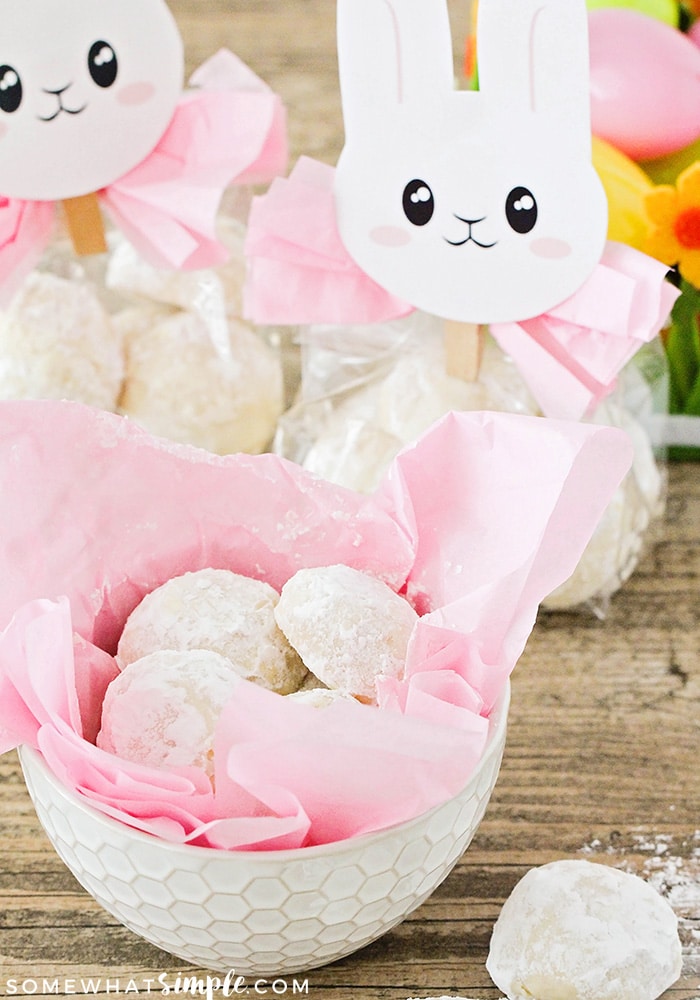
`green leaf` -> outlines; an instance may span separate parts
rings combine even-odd
[[[698,317],[700,313],[700,290],[683,280],[681,284],[681,294],[674,305],[671,316],[671,326],[664,342],[669,365],[670,383],[670,406],[671,412],[681,413],[686,411],[687,401],[695,389],[700,377],[700,329],[698,323]]]

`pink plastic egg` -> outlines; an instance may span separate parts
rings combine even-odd
[[[700,49],[681,32],[651,17],[624,8],[607,8],[589,12],[591,72],[591,107],[593,132],[636,160],[646,160],[666,155],[687,146],[700,136]]]

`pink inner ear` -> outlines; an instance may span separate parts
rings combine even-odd
[[[411,236],[406,230],[393,226],[379,226],[370,231],[369,236],[372,241],[380,245],[390,247],[397,247],[407,245],[411,240]]]
[[[561,259],[569,256],[572,251],[571,245],[561,239],[542,237],[533,241],[530,245],[530,250],[539,257],[550,259]]]
[[[132,83],[124,87],[117,92],[117,99],[121,104],[128,105],[136,105],[144,103],[152,97],[155,92],[155,87],[152,83],[145,81]]]

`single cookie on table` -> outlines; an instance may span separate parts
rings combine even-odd
[[[114,319],[123,336],[126,362],[124,386],[119,401],[120,411],[153,434],[223,455],[238,452],[256,454],[265,450],[273,437],[278,417],[282,413],[284,392],[281,362],[274,350],[241,321],[221,317],[210,325],[195,313],[146,305],[130,307]]]
[[[677,917],[666,900],[641,878],[604,865],[582,860],[562,860],[533,869],[524,876],[505,903],[494,927],[486,966],[496,986],[513,1000],[656,1000],[680,975],[682,960]]]
[[[380,676],[403,677],[408,643],[418,615],[408,602],[389,588],[383,581],[345,565],[301,569],[284,585],[275,612],[278,625],[310,671],[330,688],[343,691],[368,702],[376,701],[376,679]]]
[[[276,625],[274,612],[279,596],[276,590],[264,582],[225,570],[206,568],[173,578],[147,595],[128,617],[119,641],[116,659],[121,669],[149,654],[161,650],[179,650],[208,649],[226,658],[240,677],[281,694],[288,694],[298,689],[308,671]]]
[[[121,339],[93,288],[87,282],[66,279],[46,272],[31,272],[5,311],[0,314],[0,399],[67,399],[111,411],[115,411],[124,375],[124,360]]]
[[[240,678],[225,657],[208,650],[195,649],[182,652],[169,650],[155,652],[132,662],[108,686],[103,703],[101,726],[96,742],[98,747],[130,762],[169,770],[190,766],[198,767],[211,779],[214,775],[214,752],[215,732],[221,712],[232,696]]]

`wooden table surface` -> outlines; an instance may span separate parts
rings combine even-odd
[[[605,620],[567,614],[541,616],[515,675],[507,749],[496,790],[474,842],[447,880],[422,907],[383,939],[339,963],[308,974],[308,995],[319,1000],[391,1000],[452,994],[491,1000],[499,996],[484,967],[492,926],[508,893],[529,868],[557,858],[589,858],[618,866],[647,878],[666,896],[679,914],[685,957],[683,976],[665,997],[686,1000],[700,995],[700,465],[678,464],[670,467],[667,514],[660,536],[627,586],[612,602]],[[150,946],[114,922],[75,882],[49,845],[35,818],[14,753],[0,759],[0,996],[82,993],[81,979],[93,978],[96,991],[106,995],[148,994],[148,981],[162,973],[196,975],[193,969]],[[342,138],[334,45],[334,0],[171,0],[183,33],[190,69],[223,45],[233,49],[282,95],[288,106],[293,157],[303,152],[333,164]],[[465,12],[454,4],[456,23]]]

